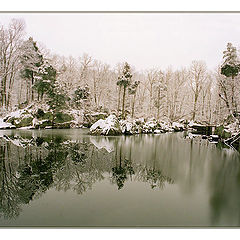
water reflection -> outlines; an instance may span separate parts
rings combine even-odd
[[[116,148],[115,153],[114,160],[115,158],[115,165],[112,169],[112,174],[111,181],[112,183],[117,185],[119,190],[124,187],[124,183],[128,178],[129,176],[132,180],[132,175],[136,174],[135,173],[135,172],[132,165],[132,159],[130,158],[128,159],[123,156],[122,151],[122,146],[120,146],[119,154],[118,152],[118,148]],[[131,153],[131,149],[130,147],[130,151]]]
[[[130,182],[147,184],[152,191],[161,191],[170,186],[175,185],[179,188],[182,195],[189,198],[201,188],[208,199],[208,205],[204,206],[209,209],[209,225],[239,225],[240,221],[240,176],[239,155],[235,152],[218,148],[214,145],[205,141],[184,140],[181,134],[164,134],[156,136],[148,135],[108,137],[95,137],[74,132],[60,131],[56,132],[50,131],[8,131],[0,133],[0,218],[9,219],[14,219],[18,217],[23,206],[39,198],[50,189],[54,189],[58,191],[74,191],[77,195],[86,194],[94,188],[96,184],[106,180],[116,188],[117,192],[127,188],[125,183]],[[179,202],[183,200],[179,195]]]
[[[59,191],[61,190],[66,191],[70,189],[74,191],[78,194],[82,194],[87,191],[92,189],[93,184],[104,179],[104,174],[108,173],[110,177],[110,182],[117,185],[118,190],[122,189],[126,180],[133,177],[137,171],[136,180],[148,182],[152,188],[156,186],[162,187],[162,182],[166,179],[170,183],[173,181],[168,177],[162,176],[160,171],[146,167],[142,168],[141,165],[134,166],[131,156],[131,146],[130,149],[130,155],[126,156],[126,152],[123,152],[123,147],[118,138],[110,142],[108,138],[97,139],[84,137],[80,140],[73,141],[61,135],[53,135],[44,137],[27,135],[23,137],[16,134],[10,135],[3,135],[0,140],[0,160],[1,164],[0,169],[1,173],[0,178],[0,186],[1,190],[0,199],[0,206],[1,216],[5,218],[15,218],[20,214],[22,204],[26,204],[44,194],[49,188],[54,187]],[[114,144],[114,152],[111,145]]]

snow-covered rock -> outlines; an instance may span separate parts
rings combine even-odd
[[[10,123],[4,122],[2,118],[0,118],[0,129],[12,129],[16,128],[16,126]]]
[[[17,128],[29,126],[32,126],[32,121],[34,117],[33,116],[27,109],[21,109],[10,113],[4,117],[4,120],[5,122],[14,124]]]
[[[173,132],[174,130],[171,126],[169,122],[165,122],[161,121],[160,124],[160,129],[164,132]]]
[[[154,134],[159,134],[165,132],[162,130],[156,129],[155,131],[154,129]]]
[[[12,112],[5,117],[4,119],[15,118],[20,118],[21,116],[25,111],[25,109],[21,109],[23,110],[19,110]]]
[[[154,131],[158,128],[158,124],[156,120],[154,119],[150,119],[150,120],[146,122],[143,126],[142,131],[144,133],[154,133]]]
[[[188,127],[192,128],[195,127],[204,127],[205,125],[198,123],[197,123],[192,120],[188,123]]]
[[[173,130],[176,131],[183,131],[185,129],[184,124],[176,122],[173,122],[172,125]]]
[[[111,115],[105,120],[101,119],[94,123],[90,129],[90,133],[96,135],[117,135],[122,134],[129,135],[142,133],[149,134],[147,133],[156,134],[163,133],[165,132],[182,131],[185,129],[184,125],[181,123],[175,122],[172,124],[163,121],[159,122],[155,119],[153,118],[146,121],[143,119],[137,119],[133,120],[133,119],[122,120],[118,121],[117,117],[115,115]]]
[[[94,135],[118,135],[122,134],[122,133],[119,122],[116,116],[114,115],[110,115],[110,116],[105,119],[106,120],[101,119],[96,122],[92,125],[90,129],[90,133]]]
[[[130,135],[135,133],[134,130],[134,125],[135,125],[134,123],[127,120],[120,120],[119,122],[121,131],[123,134]]]

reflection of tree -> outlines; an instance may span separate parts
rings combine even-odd
[[[8,218],[18,217],[22,204],[28,204],[33,200],[38,198],[50,188],[54,188],[59,191],[61,190],[66,191],[70,190],[74,191],[78,194],[82,194],[87,191],[91,190],[94,184],[103,180],[106,173],[111,174],[110,181],[117,185],[118,189],[122,189],[126,181],[137,174],[139,179],[152,185],[161,185],[160,182],[168,181],[172,181],[165,176],[163,176],[158,168],[145,168],[133,164],[132,159],[132,141],[129,141],[130,147],[124,149],[122,143],[120,146],[119,138],[115,139],[115,152],[109,152],[102,148],[98,148],[93,144],[89,142],[89,138],[83,137],[81,140],[71,141],[64,137],[53,134],[42,137],[37,136],[25,138],[13,135],[0,138],[0,213],[3,217]]]
[[[91,170],[85,173],[79,173],[76,169],[76,174],[77,178],[76,179],[76,183],[73,187],[73,191],[74,190],[79,194],[81,194],[87,191],[88,190],[92,189],[92,186],[95,182],[103,180],[104,178],[101,172],[96,169],[91,169]]]
[[[217,161],[212,161],[210,181],[209,183],[211,195],[210,198],[211,216],[211,220],[213,225],[217,225],[222,224],[220,225],[226,226],[231,225],[233,222],[235,226],[239,226],[240,222],[240,191],[239,187],[240,183],[240,169],[239,156],[234,152],[231,159],[225,157],[224,156],[225,160],[220,162],[216,160]],[[227,216],[228,221],[226,224],[225,220]]]
[[[161,189],[163,189],[165,185],[165,183],[172,184],[175,182],[169,177],[163,174],[162,172],[156,164],[157,163],[160,161],[157,158],[157,149],[156,140],[153,144],[153,151],[151,151],[151,158],[152,162],[151,166],[148,167],[147,164],[144,168],[140,165],[138,166],[138,170],[136,179],[140,181],[149,183],[152,189],[158,187]]]
[[[43,161],[37,161],[35,162],[29,166],[21,166],[19,170],[20,177],[18,178],[19,194],[19,195],[21,202],[26,204],[33,200],[34,195],[38,193],[42,193],[46,191],[52,183],[53,181],[53,175],[51,169],[48,164],[50,163]]]
[[[13,171],[12,167],[11,160],[9,157],[9,144],[8,143],[0,145],[0,216],[2,216],[5,218],[16,218],[19,214],[20,210],[19,203],[18,190],[16,172]]]
[[[4,218],[13,218],[18,216],[20,211],[20,204],[27,204],[34,199],[34,196],[39,195],[46,191],[50,187],[53,182],[53,174],[64,159],[64,151],[58,151],[59,145],[60,147],[59,141],[49,141],[49,150],[47,156],[43,157],[41,146],[33,151],[33,146],[40,146],[43,142],[41,138],[37,138],[36,140],[32,139],[31,142],[31,147],[27,145],[23,145],[20,137],[12,138],[7,138],[5,142],[0,142],[0,172],[1,170],[0,179],[0,210],[3,214]],[[12,166],[12,162],[15,158],[15,152],[12,152],[16,144],[17,146],[17,153],[19,154],[19,147],[23,152],[24,156],[22,162],[20,157],[19,155],[19,164]],[[22,142],[26,142],[25,138]],[[32,144],[33,140],[36,144]]]
[[[75,143],[71,143],[68,147],[69,151],[69,153],[71,160],[77,164],[79,163],[83,164],[85,163],[87,158],[88,144],[81,144],[83,145],[81,149],[80,146],[80,144]]]
[[[71,142],[66,145],[65,146],[68,153],[66,160],[59,171],[55,174],[55,185],[58,190],[62,190],[66,191],[70,189],[75,190],[79,195],[90,189],[94,183],[103,179],[102,171],[96,168],[92,161],[93,155],[89,152],[91,152],[90,144],[87,142],[83,142],[81,143],[77,142],[75,143]]]
[[[135,173],[132,166],[131,157],[130,159],[124,158],[124,160],[122,160],[123,156],[122,155],[122,145],[120,148],[119,155],[119,157],[117,153],[117,149],[116,147],[115,158],[115,167],[112,168],[112,179],[111,177],[112,183],[116,183],[118,187],[118,191],[119,190],[124,187],[124,182],[128,179],[128,175],[131,176]]]
[[[53,182],[53,176],[58,168],[64,161],[66,157],[66,153],[62,147],[61,143],[62,139],[57,137],[54,141],[50,141],[47,148],[49,149],[48,155],[43,158],[42,155],[42,148],[37,148],[37,153],[33,158],[32,154],[25,153],[25,159],[24,163],[19,166],[19,179],[18,177],[19,194],[21,202],[26,204],[33,200],[34,195],[39,195],[47,191]],[[36,142],[37,145],[42,145],[43,140],[37,137]]]
[[[163,189],[165,185],[165,183],[172,184],[175,182],[169,177],[165,175],[159,170],[152,168],[148,168],[146,167],[142,168],[139,166],[140,169],[139,170],[137,175],[137,179],[143,182],[145,182],[149,183],[152,189],[156,188],[154,187],[158,187],[162,189]]]

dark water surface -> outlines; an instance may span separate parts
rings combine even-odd
[[[0,131],[0,226],[113,226],[213,226],[240,226],[240,174],[239,153],[219,148],[215,145],[204,140],[200,141],[185,139],[183,133],[171,133],[156,135],[145,135],[106,137],[87,136],[87,130],[70,129],[68,130],[10,130]]]

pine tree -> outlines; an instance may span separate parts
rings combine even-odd
[[[84,87],[79,87],[75,90],[73,100],[74,103],[77,108],[85,108],[87,103],[90,101],[88,101],[90,96],[89,88],[86,86]]]
[[[140,81],[136,81],[131,85],[129,86],[128,91],[129,89],[129,94],[133,96],[132,103],[132,111],[131,116],[133,119],[134,115],[135,108],[135,104],[137,89],[140,83]]]
[[[37,75],[35,78],[34,89],[36,89],[38,94],[38,100],[43,100],[43,97],[45,93],[49,93],[48,92],[53,86],[56,80],[57,73],[55,69],[47,62],[49,61],[44,60],[43,64],[39,68],[37,74]]]
[[[235,47],[230,43],[228,43],[227,46],[227,50],[223,52],[224,56],[223,57],[224,61],[221,67],[221,74],[227,77],[231,77],[231,81],[229,82],[231,86],[231,98],[232,110],[229,111],[233,111],[237,112],[237,103],[235,97],[235,85],[234,78],[239,75],[240,67],[239,59],[238,59],[236,47]]]
[[[67,98],[66,94],[56,80],[51,86],[48,92],[48,99],[47,103],[49,106],[52,113],[52,125],[54,125],[54,121],[58,112],[59,112],[66,107],[66,104]]]
[[[236,47],[235,47],[230,43],[228,43],[227,46],[227,50],[223,52],[224,56],[223,57],[224,61],[221,67],[221,74],[227,77],[232,77],[233,80],[238,74],[240,69],[240,65],[238,60]]]
[[[34,42],[32,37],[30,37],[27,41],[23,42],[21,49],[22,54],[21,55],[21,61],[23,68],[21,71],[21,76],[22,78],[27,80],[27,86],[28,84],[27,91],[27,103],[30,99],[30,90],[31,92],[31,98],[32,102],[34,99],[34,95],[33,88],[38,72],[39,67],[42,65],[43,61],[43,57],[40,52],[36,44],[36,42]]]
[[[127,88],[131,85],[131,81],[132,77],[130,65],[126,62],[123,68],[123,72],[122,76],[118,77],[117,85],[121,87],[123,87],[123,91],[122,104],[122,119],[125,119],[125,104],[126,92]]]

